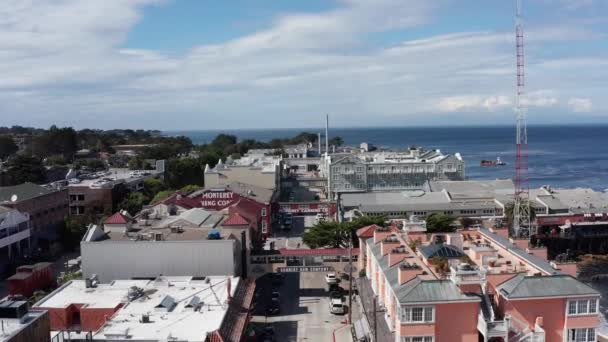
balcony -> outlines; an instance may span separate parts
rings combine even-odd
[[[8,233],[11,234],[7,236],[3,234],[1,239],[0,237],[0,248],[2,248],[8,246],[25,239],[29,238],[31,234],[30,233],[30,228],[26,228],[12,233]]]
[[[457,285],[466,284],[478,284],[483,285],[486,281],[486,272],[478,267],[476,267],[463,263],[462,263],[455,266],[450,266],[450,279],[453,283]]]
[[[487,341],[492,338],[502,338],[505,340],[507,339],[509,331],[509,320],[491,321],[486,319],[480,310],[478,317],[478,323],[477,328],[480,333],[484,336],[484,341]]]

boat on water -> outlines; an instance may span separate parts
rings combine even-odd
[[[496,160],[481,160],[480,165],[481,166],[503,166],[507,164],[499,158],[501,157],[497,157]]]

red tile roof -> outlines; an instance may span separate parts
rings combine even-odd
[[[283,248],[278,250],[281,255],[286,256],[348,256],[349,252],[347,248],[332,248],[310,249],[287,249]],[[358,255],[359,251],[359,248],[352,248],[352,255]]]
[[[244,226],[249,225],[250,221],[237,212],[233,212],[222,224],[224,226]]]
[[[105,220],[104,224],[126,224],[129,222],[129,218],[124,215],[120,212],[117,212]]]
[[[359,238],[372,238],[374,234],[375,229],[380,228],[378,225],[374,224],[364,227],[363,227],[357,230],[357,233],[356,233]]]

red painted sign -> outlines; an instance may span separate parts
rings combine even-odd
[[[210,190],[203,193],[200,197],[201,204],[202,208],[213,210],[221,210],[235,203],[240,199],[240,195],[231,191],[222,190],[218,191]]]

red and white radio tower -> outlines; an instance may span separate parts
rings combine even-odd
[[[524,100],[525,75],[524,70],[524,39],[522,9],[522,0],[516,0],[516,16],[515,20],[516,42],[517,85],[516,102],[516,142],[515,183],[515,190],[513,214],[513,232],[516,237],[528,238],[531,233],[530,211],[528,173],[527,131],[526,114],[526,110]]]

